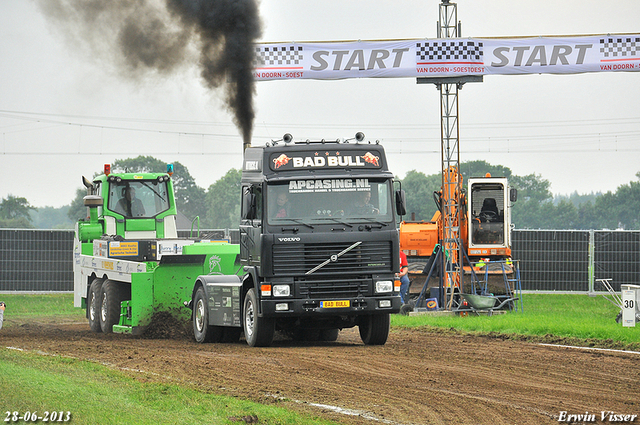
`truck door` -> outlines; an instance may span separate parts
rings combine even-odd
[[[256,184],[251,185],[247,184],[242,186],[242,193],[240,233],[240,255],[243,265],[250,266],[259,266],[261,260],[260,245],[260,241],[262,225],[263,203],[261,186]]]

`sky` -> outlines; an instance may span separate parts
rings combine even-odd
[[[113,65],[83,46],[82,40],[66,37],[56,24],[45,16],[35,0],[1,0],[0,5],[0,199],[12,195],[26,198],[34,207],[67,205],[72,201],[84,175],[89,177],[117,159],[146,155],[185,165],[200,187],[207,188],[232,168],[242,167],[242,138],[222,100],[222,91],[206,89],[194,67],[186,66],[170,75],[150,74],[133,79],[123,77]],[[459,93],[460,161],[480,160],[509,167],[515,175],[536,174],[550,181],[552,194],[607,192],[637,179],[640,163],[640,72],[619,72],[566,75],[486,75],[482,83],[467,83]],[[440,172],[440,96],[434,85],[417,85],[415,78],[365,78],[341,80],[262,81],[256,83],[253,145],[261,145],[291,132],[295,140],[351,138],[361,130],[371,142],[380,141],[385,147],[391,171],[402,179],[410,169],[433,175]],[[373,2],[369,0],[262,0],[258,5],[263,27],[261,42],[372,40],[435,38],[439,0],[401,0],[394,2]],[[491,1],[458,0],[457,4],[463,37],[501,37],[640,33],[640,1],[550,0]]]

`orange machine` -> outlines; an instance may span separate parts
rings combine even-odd
[[[440,243],[448,250],[446,245],[442,244],[445,219],[442,215],[443,204],[453,198],[461,208],[458,222],[449,217],[449,225],[458,226],[459,236],[464,249],[473,264],[482,261],[481,265],[489,260],[508,260],[511,255],[511,203],[517,199],[517,191],[510,188],[506,178],[492,177],[488,174],[481,178],[469,178],[467,193],[456,193],[451,189],[445,191],[443,200],[443,190],[436,192],[435,196],[438,209],[430,221],[403,221],[400,225],[400,247],[409,259],[413,286],[422,286],[419,278],[427,261],[434,251],[435,246]],[[457,178],[462,179],[454,167],[445,171],[444,178],[451,182]],[[483,267],[473,267],[477,271],[484,271]],[[456,255],[458,253],[447,253],[447,255]],[[454,263],[459,263],[456,256]],[[456,211],[448,207],[448,211]],[[465,269],[470,270],[466,265]]]

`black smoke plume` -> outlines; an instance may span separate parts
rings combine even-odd
[[[261,35],[261,24],[258,14],[257,0],[38,0],[41,9],[57,23],[57,27],[65,32],[70,42],[89,47],[91,53],[107,59],[124,75],[138,79],[150,74],[173,75],[191,64],[198,64],[204,83],[210,89],[224,87],[227,105],[234,117],[234,122],[241,132],[245,145],[250,143],[254,113],[252,98],[255,91],[255,83],[252,71],[254,55],[254,44]]]

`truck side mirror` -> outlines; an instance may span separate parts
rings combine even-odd
[[[397,214],[403,216],[407,214],[406,209],[406,198],[405,191],[403,190],[398,190],[395,192],[395,196],[396,210]]]
[[[513,188],[511,188],[510,191],[510,201],[512,202],[516,202],[517,200],[517,189]]]
[[[255,194],[248,187],[243,190],[242,203],[242,218],[245,219],[252,220],[256,218],[256,198]]]

